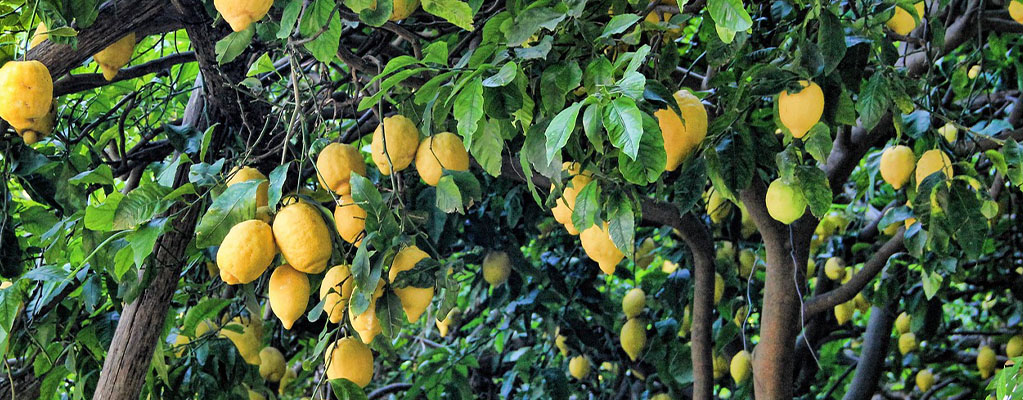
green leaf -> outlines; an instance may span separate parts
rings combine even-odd
[[[431,258],[424,258],[416,263],[412,269],[399,272],[390,285],[394,288],[404,288],[408,287],[423,288],[434,288],[436,285],[436,277],[437,273],[441,268],[440,262]]]
[[[442,18],[455,25],[463,29],[470,31],[474,31],[472,9],[465,1],[451,0],[422,0],[422,8],[427,12]]]
[[[822,8],[818,20],[820,24],[818,31],[817,45],[822,55],[825,66],[824,73],[829,74],[840,64],[846,53],[846,39],[844,30],[839,19],[833,12],[826,8]]]
[[[221,65],[229,63],[242,53],[250,45],[255,29],[251,24],[248,28],[240,32],[233,32],[229,34],[224,38],[218,41],[215,46],[215,51],[217,58],[217,62]]]
[[[504,64],[497,73],[482,81],[482,85],[485,87],[501,87],[511,83],[517,74],[518,68],[517,63],[510,61]]]
[[[251,180],[229,186],[223,193],[214,200],[200,221],[196,229],[196,246],[202,248],[219,245],[232,227],[238,223],[255,218],[255,199],[260,180]]]
[[[635,217],[633,205],[629,197],[623,194],[618,194],[610,206],[609,219],[608,223],[609,231],[612,241],[618,249],[630,259],[634,259],[635,225]]]
[[[284,39],[289,37],[294,30],[301,12],[303,0],[291,0],[285,7],[280,22],[280,28],[276,34],[276,39]]]
[[[600,197],[600,189],[598,181],[591,181],[578,192],[574,209],[572,211],[571,221],[576,228],[580,232],[596,224],[601,224],[599,199]]]
[[[608,38],[621,33],[625,31],[637,23],[641,18],[638,14],[623,14],[614,16],[605,26],[603,31],[598,39]]]
[[[643,112],[643,122],[644,134],[640,142],[638,156],[634,159],[627,158],[624,153],[620,153],[618,158],[619,168],[626,180],[637,185],[643,185],[657,181],[664,171],[666,160],[666,154],[660,129],[656,119]]]
[[[707,9],[718,31],[719,36],[723,42],[730,43],[736,32],[742,32],[752,27],[752,19],[745,9],[741,0],[707,0]]]
[[[375,27],[381,26],[389,20],[393,10],[393,0],[378,0],[373,2],[373,6],[365,8],[359,11],[359,20],[366,24]]]
[[[155,250],[156,241],[161,234],[165,232],[165,224],[168,218],[155,218],[127,236],[126,240],[132,250],[134,265],[141,268],[145,259]]]
[[[302,36],[308,39],[318,35],[310,41],[303,45],[318,61],[326,63],[335,59],[339,48],[342,25],[340,15],[334,11],[337,3],[333,0],[313,0],[307,7],[299,24],[299,31]]]
[[[613,67],[611,63],[607,58],[600,56],[589,63],[586,68],[583,77],[583,83],[588,93],[598,93],[597,86],[608,86],[614,84],[613,73]]]
[[[23,304],[23,295],[21,290],[17,284],[7,289],[0,290],[0,357],[6,358],[7,349],[10,348],[9,341],[15,320]]]
[[[481,129],[477,130],[470,147],[470,152],[475,160],[479,163],[488,174],[495,177],[500,177],[502,166],[502,153],[504,146],[504,142],[500,132],[500,123],[494,120],[487,120]]]
[[[356,384],[344,378],[330,380],[330,384],[335,398],[339,400],[367,400],[368,398],[363,389]]]
[[[827,164],[827,159],[832,149],[833,142],[830,130],[826,124],[819,122],[810,129],[807,137],[804,137],[806,151],[817,161],[822,164]]]
[[[400,299],[394,291],[386,291],[384,295],[377,300],[376,309],[376,314],[381,326],[381,333],[386,337],[393,340],[399,334],[404,323],[407,319]]]
[[[812,214],[818,218],[822,218],[830,208],[832,204],[832,192],[828,183],[827,176],[821,169],[815,166],[801,165],[796,167],[795,172],[795,177],[803,194],[806,199]]]
[[[582,121],[584,132],[591,145],[598,153],[603,154],[603,149],[604,139],[602,127],[603,127],[601,118],[602,114],[602,110],[599,104],[595,103],[587,106],[583,113],[583,119]]]
[[[119,191],[112,191],[102,203],[96,204],[90,204],[85,211],[84,222],[87,229],[99,232],[105,232],[113,230],[113,222],[115,214],[120,202],[125,198]]]
[[[454,100],[453,113],[457,123],[457,129],[460,136],[464,137],[472,137],[478,127],[478,122],[484,116],[483,107],[483,86],[480,78],[474,78],[465,85]]]
[[[560,181],[561,177],[562,158],[560,153],[556,153],[553,159],[548,160],[546,156],[546,138],[545,133],[541,132],[538,124],[533,126],[527,133],[525,139],[520,155],[525,160],[540,174],[554,181]],[[533,183],[527,179],[527,184]]]
[[[167,210],[174,202],[164,200],[172,189],[153,183],[141,185],[130,192],[119,203],[114,215],[112,228],[115,230],[132,229],[150,220],[159,214]]]
[[[642,114],[636,105],[635,101],[628,97],[618,97],[604,107],[602,120],[612,145],[622,150],[630,159],[635,161],[643,134]]]
[[[197,304],[189,308],[185,315],[180,333],[190,337],[194,337],[195,327],[204,320],[214,320],[219,313],[233,301],[226,299],[211,297],[201,298]]]
[[[290,161],[282,165],[277,166],[269,175],[268,196],[268,205],[271,210],[274,210],[282,196],[284,183],[287,179],[287,173],[290,167],[291,163]]]
[[[1009,139],[1004,144],[1001,151],[1006,167],[1005,176],[1014,184],[1018,187],[1023,187],[1023,147],[1013,139]]]
[[[111,168],[106,164],[101,164],[95,169],[83,172],[69,179],[69,183],[74,185],[89,184],[112,185],[114,182]]]
[[[856,104],[856,109],[860,116],[860,122],[863,128],[868,131],[872,130],[880,121],[882,117],[888,110],[891,104],[887,86],[887,82],[881,73],[875,73],[871,77],[863,86],[860,91],[859,98]]]
[[[752,180],[755,167],[754,149],[747,135],[739,133],[731,133],[723,136],[713,151],[708,151],[704,153],[707,159],[707,172],[716,189],[720,190],[722,195],[727,199],[733,200],[737,198],[737,193],[748,186]]]
[[[436,189],[436,197],[435,206],[446,213],[457,212],[462,213],[462,195],[452,175],[443,175],[438,182]]]
[[[542,38],[540,42],[528,48],[514,48],[513,50],[516,56],[522,60],[545,59],[550,51],[553,47],[553,37],[548,35]]]
[[[545,110],[551,113],[564,107],[566,94],[580,85],[582,78],[582,71],[578,64],[573,62],[571,63],[561,62],[553,65],[549,67],[541,74],[540,87],[541,100]]]
[[[565,19],[566,15],[552,8],[544,7],[535,7],[524,11],[515,17],[514,22],[509,24],[505,32],[508,47],[515,47],[521,45],[538,32],[542,28],[552,31],[556,28],[559,23]]]
[[[921,280],[925,295],[928,300],[931,300],[937,292],[942,287],[943,278],[941,274],[937,272],[933,272],[929,273],[925,271],[921,271],[922,275]]]
[[[548,126],[545,131],[546,142],[545,153],[546,160],[553,160],[555,155],[565,146],[575,129],[576,122],[582,103],[576,102],[556,115]]]
[[[380,83],[378,91],[371,96],[363,98],[359,103],[357,110],[362,111],[370,108],[376,105],[382,97],[389,93],[393,87],[403,82],[410,77],[430,69],[423,67],[422,68],[406,69],[396,73],[385,79]]]
[[[645,90],[646,78],[638,72],[627,72],[623,78],[616,83],[620,91],[625,95],[633,99],[638,100],[642,100]]]
[[[376,215],[383,207],[383,200],[381,195],[374,184],[368,179],[356,173],[350,174],[350,185],[352,189],[352,197],[354,202],[369,213]]]

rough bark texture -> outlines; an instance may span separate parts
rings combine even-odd
[[[894,313],[890,310],[875,306],[871,308],[869,320],[863,343],[863,347],[853,380],[842,400],[869,400],[876,390],[881,376],[884,372],[884,360],[889,351],[890,337],[895,318]]]

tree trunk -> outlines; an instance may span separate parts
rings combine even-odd
[[[875,392],[880,378],[884,371],[884,361],[889,351],[890,337],[895,318],[892,310],[873,306],[871,312],[863,343],[863,349],[855,373],[854,378],[842,400],[869,400]]]

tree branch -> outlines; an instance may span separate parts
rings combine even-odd
[[[808,319],[821,312],[851,300],[882,270],[891,256],[905,249],[904,244],[905,228],[900,228],[898,232],[881,247],[848,282],[833,290],[815,297],[806,302],[804,309],[804,318]]]
[[[108,81],[99,73],[69,75],[54,82],[54,97],[93,89],[113,83],[136,78],[153,73],[166,70],[172,66],[195,61],[195,53],[191,51],[185,51],[160,58],[141,64],[121,69],[117,75],[112,81]]]

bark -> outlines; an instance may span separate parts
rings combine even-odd
[[[891,332],[895,318],[893,310],[875,306],[871,308],[869,320],[863,343],[863,347],[853,380],[842,400],[869,400],[876,390],[880,379],[884,371],[884,362],[889,350]]]
[[[878,275],[887,263],[888,259],[895,254],[905,249],[904,244],[904,228],[900,228],[896,235],[890,239],[864,264],[863,268],[852,277],[848,282],[833,290],[815,297],[806,303],[804,307],[804,318],[808,318],[853,299],[870,282]]]

